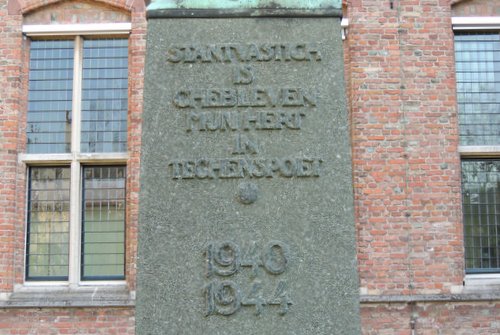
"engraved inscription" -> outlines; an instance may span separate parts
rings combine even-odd
[[[248,65],[243,65],[245,66],[240,66],[235,68],[233,71],[234,71],[233,82],[235,84],[249,84],[253,82],[254,78],[254,68]]]
[[[231,63],[229,77],[235,87],[190,88],[179,88],[171,98],[172,105],[184,114],[186,133],[203,132],[224,132],[235,133],[229,151],[231,155],[245,156],[240,158],[208,158],[202,157],[173,159],[168,162],[169,174],[175,180],[200,179],[265,178],[320,177],[323,158],[315,157],[265,157],[251,158],[265,152],[265,146],[253,136],[262,131],[297,131],[301,129],[307,116],[314,112],[320,102],[320,94],[316,88],[292,87],[261,87],[253,85],[257,75],[257,66],[250,65],[251,62],[278,62],[282,64],[290,62],[305,62],[315,63],[321,61],[320,43],[288,43],[260,44],[250,43],[248,44],[182,45],[171,45],[166,52],[167,63],[171,66],[180,66],[187,63],[190,68],[192,63],[206,64],[215,63]]]
[[[270,110],[266,111],[250,111],[207,111],[191,112],[186,115],[186,132],[197,131],[235,131],[242,130],[246,131],[253,130],[279,130],[286,129],[297,130],[301,129],[302,119],[307,115],[302,112],[277,110],[275,111]]]
[[[213,63],[217,62],[224,63],[250,62],[289,61],[321,61],[321,53],[316,43],[296,43],[274,44],[251,44],[227,44],[201,45],[195,44],[191,45],[171,46],[166,53],[166,58],[169,63]]]
[[[248,295],[244,295],[238,284],[230,280],[222,281],[213,280],[203,288],[206,300],[206,307],[205,316],[218,315],[228,316],[234,314],[243,306],[255,306],[255,315],[259,315],[262,313],[264,306],[271,306],[276,305],[280,307],[278,314],[285,315],[289,310],[289,306],[293,305],[293,301],[291,300],[287,291],[287,286],[285,281],[279,281],[274,293],[266,300],[261,293],[261,282],[255,281],[252,285]]]
[[[268,275],[279,276],[286,272],[290,257],[288,245],[280,241],[274,240],[266,244],[260,253],[256,242],[252,241],[248,247],[242,252],[240,247],[232,241],[213,242],[208,244],[205,250],[206,272],[206,278],[223,277],[224,280],[213,279],[203,288],[206,304],[205,316],[218,315],[228,316],[235,313],[242,307],[251,306],[255,307],[255,315],[260,315],[263,311],[265,306],[279,306],[279,315],[285,315],[293,303],[289,296],[286,280],[279,280],[273,292],[264,292],[262,281],[256,279],[261,267]],[[243,267],[251,267],[250,276],[252,280],[250,287],[246,290],[242,290],[239,284],[232,280],[226,279],[239,273]]]
[[[190,160],[171,160],[168,165],[171,170],[171,175],[173,179],[218,179],[247,178],[266,178],[283,177],[287,178],[298,177],[319,177],[321,174],[321,167],[322,159],[316,158],[253,158],[215,159],[202,158]]]
[[[228,88],[212,88],[210,89],[187,89],[179,90],[175,95],[173,99],[174,105],[179,108],[219,108],[242,107],[304,107],[309,106],[313,107],[317,106],[318,100],[318,93],[314,90],[309,90],[302,88],[240,88],[236,89]]]

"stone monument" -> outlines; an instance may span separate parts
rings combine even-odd
[[[340,2],[309,2],[308,8],[296,1],[260,3],[188,1],[150,3],[149,9],[142,155],[136,329],[137,334],[315,334],[360,334],[359,311],[349,129],[345,98],[340,20]]]

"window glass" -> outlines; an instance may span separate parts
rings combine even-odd
[[[26,262],[26,279],[43,281],[54,280],[69,280],[76,284],[76,280],[108,280],[125,279],[125,190],[126,166],[103,166],[113,153],[127,152],[128,76],[128,40],[123,38],[97,39],[74,36],[67,40],[35,40],[31,42],[27,123],[27,152],[39,154],[36,159],[48,163],[43,166],[29,166],[29,178]],[[48,167],[54,160],[54,153],[73,153],[62,156],[65,166]],[[80,143],[71,143],[72,129],[81,129],[73,138],[81,137]],[[77,102],[73,101],[74,92],[81,89],[82,100]],[[73,71],[75,64],[81,65],[81,82],[76,80],[80,71]],[[80,162],[81,152],[85,153],[85,165]],[[106,157],[91,154],[106,152]],[[70,231],[82,233],[70,235]],[[80,209],[79,213],[70,211]]]
[[[74,42],[63,40],[31,41],[29,84],[27,135],[27,153],[61,153],[70,152],[71,142],[71,135],[73,68]]]
[[[467,272],[471,273],[500,272],[500,256],[499,252],[500,246],[500,160],[462,160],[463,203],[465,236],[465,255]]]
[[[500,88],[500,34],[455,35],[455,47],[457,90],[457,96],[459,112],[460,132],[460,141],[462,145],[500,145],[500,137]]]
[[[127,143],[128,77],[128,39],[101,39],[99,40],[84,40],[83,61],[82,122],[81,152],[125,152]]]
[[[82,252],[82,279],[124,279],[124,254],[125,218],[125,167],[121,166],[110,167],[106,166],[84,166],[83,171],[83,189]]]
[[[32,167],[29,171],[28,220],[27,249],[27,265],[26,274],[28,279],[37,280],[65,280],[68,276],[70,197],[70,169],[65,167]]]
[[[460,135],[460,145],[465,146],[500,146],[500,35],[496,33],[479,33],[455,35],[455,46],[457,97],[459,117]],[[465,157],[462,161],[462,185],[464,233],[466,273],[477,273],[500,272],[499,252],[500,248],[500,186],[500,159],[469,159]]]

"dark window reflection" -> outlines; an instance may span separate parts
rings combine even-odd
[[[106,39],[102,40],[84,40],[83,63],[82,121],[81,146],[81,152],[125,152],[127,143],[128,77],[128,39]]]
[[[28,199],[28,221],[26,275],[27,279],[36,280],[66,280],[68,276],[69,236],[70,204],[70,169],[66,167],[31,167],[30,172],[30,181]]]
[[[89,166],[83,168],[83,186],[84,190],[83,207],[82,238],[82,279],[123,279],[124,275],[125,201],[125,166]]]
[[[29,81],[28,114],[27,131],[27,153],[61,153],[70,152],[71,140],[71,121],[73,74],[73,54],[74,42],[62,40],[31,41]]]
[[[456,76],[457,82],[457,96],[459,112],[460,134],[460,141],[462,145],[500,145],[500,34],[477,34],[455,35]]]
[[[469,273],[492,272],[499,272],[500,266],[500,160],[463,160],[462,165],[463,201],[466,268]]]

